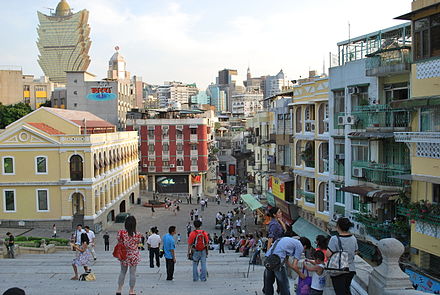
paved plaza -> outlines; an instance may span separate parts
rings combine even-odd
[[[209,276],[207,282],[192,282],[192,262],[186,259],[186,225],[189,220],[189,211],[193,208],[201,208],[195,205],[187,205],[185,201],[177,215],[164,208],[157,209],[153,217],[150,209],[136,205],[130,212],[135,215],[138,221],[138,231],[145,233],[151,226],[158,226],[161,236],[167,232],[168,226],[177,225],[177,232],[181,233],[182,241],[177,247],[177,261],[175,269],[175,278],[173,282],[166,281],[165,262],[162,258],[161,268],[149,268],[148,251],[141,251],[142,261],[137,270],[137,279],[136,286],[137,294],[196,294],[237,294],[261,294],[263,271],[263,267],[259,266],[251,267],[249,277],[247,277],[249,258],[239,257],[239,253],[226,250],[226,254],[220,254],[216,251],[210,251],[207,263]],[[22,255],[14,259],[0,259],[0,293],[10,287],[17,286],[26,290],[26,294],[114,294],[120,266],[116,259],[112,257],[111,252],[104,252],[102,233],[97,235],[97,244],[96,248],[98,259],[92,263],[91,267],[97,278],[94,282],[71,281],[70,278],[73,274],[71,263],[74,253],[69,251],[43,255]],[[203,220],[203,228],[211,234],[220,232],[215,229],[215,214],[219,211],[226,212],[237,206],[223,204],[219,205],[210,202],[207,209],[202,212]],[[51,229],[29,230],[18,230],[17,234],[23,233],[34,236],[51,236]],[[109,231],[111,238],[111,251],[116,242],[116,233],[124,224],[113,224]],[[128,278],[127,276],[123,294],[128,294]],[[69,237],[71,233],[61,232],[60,237]],[[248,224],[254,220],[249,215]]]

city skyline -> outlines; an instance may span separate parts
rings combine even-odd
[[[328,67],[330,51],[336,53],[336,43],[349,37],[348,28],[350,23],[350,36],[354,37],[401,23],[393,18],[408,10],[410,4],[396,0],[383,2],[373,1],[367,6],[353,5],[353,1],[341,1],[337,7],[331,2],[318,0],[304,3],[299,7],[292,1],[280,1],[275,5],[268,6],[262,1],[255,2],[243,1],[236,3],[229,1],[207,3],[195,0],[186,2],[178,1],[154,1],[147,3],[140,1],[130,1],[129,7],[124,0],[102,1],[71,0],[67,1],[75,12],[84,9],[90,10],[90,20],[92,46],[90,50],[91,62],[88,70],[101,78],[105,77],[108,59],[114,52],[114,47],[119,45],[121,54],[127,59],[127,69],[133,74],[143,77],[144,81],[155,84],[174,80],[189,83],[195,82],[202,89],[214,81],[219,69],[235,68],[239,71],[238,81],[245,79],[246,69],[249,65],[253,76],[273,75],[283,68],[288,80],[306,76],[310,68],[322,72],[323,66]],[[37,11],[48,13],[47,7],[55,8],[59,0],[44,0],[37,3],[33,1],[8,2],[0,14],[2,26],[9,29],[1,31],[0,36],[3,40],[15,40],[5,43],[0,50],[2,57],[0,64],[21,66],[25,74],[43,75],[37,61]],[[381,5],[380,11],[374,4]],[[318,12],[315,7],[322,7]]]

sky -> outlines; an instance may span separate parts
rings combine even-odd
[[[403,23],[393,18],[410,11],[411,0],[305,0],[173,0],[67,0],[74,12],[84,9],[89,10],[90,37],[92,41],[90,52],[91,62],[88,71],[102,78],[106,77],[108,61],[113,54],[115,46],[119,46],[120,52],[126,59],[128,71],[133,75],[141,76],[146,83],[161,84],[165,81],[181,81],[185,83],[196,83],[202,89],[214,82],[219,70],[226,68],[238,69],[238,81],[245,79],[247,67],[251,69],[252,76],[275,75],[282,69],[289,80],[307,76],[309,70],[317,70],[320,74],[329,62],[329,52],[337,52],[336,43],[348,39],[350,26],[350,36],[354,37]],[[2,7],[0,11],[0,66],[11,65],[22,67],[24,74],[43,75],[37,61],[38,51],[36,46],[38,21],[36,12],[50,13],[48,8],[55,8],[59,0],[0,0]]]

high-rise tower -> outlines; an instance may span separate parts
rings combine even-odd
[[[66,71],[86,71],[90,63],[90,57],[88,54],[91,44],[90,36],[90,28],[88,24],[88,20],[89,12],[84,9],[74,14],[66,0],[61,0],[58,4],[54,13],[46,15],[38,11],[39,25],[37,29],[38,35],[37,45],[40,53],[38,61],[44,73],[51,81],[59,83],[66,83]]]

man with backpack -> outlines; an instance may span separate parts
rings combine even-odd
[[[208,235],[205,231],[200,229],[203,223],[199,220],[195,220],[194,223],[195,230],[190,233],[188,240],[188,258],[193,260],[193,281],[198,281],[199,277],[201,281],[206,281],[207,277],[206,260],[208,255],[209,243],[209,239]],[[201,264],[201,271],[200,276],[198,270],[199,261]]]

